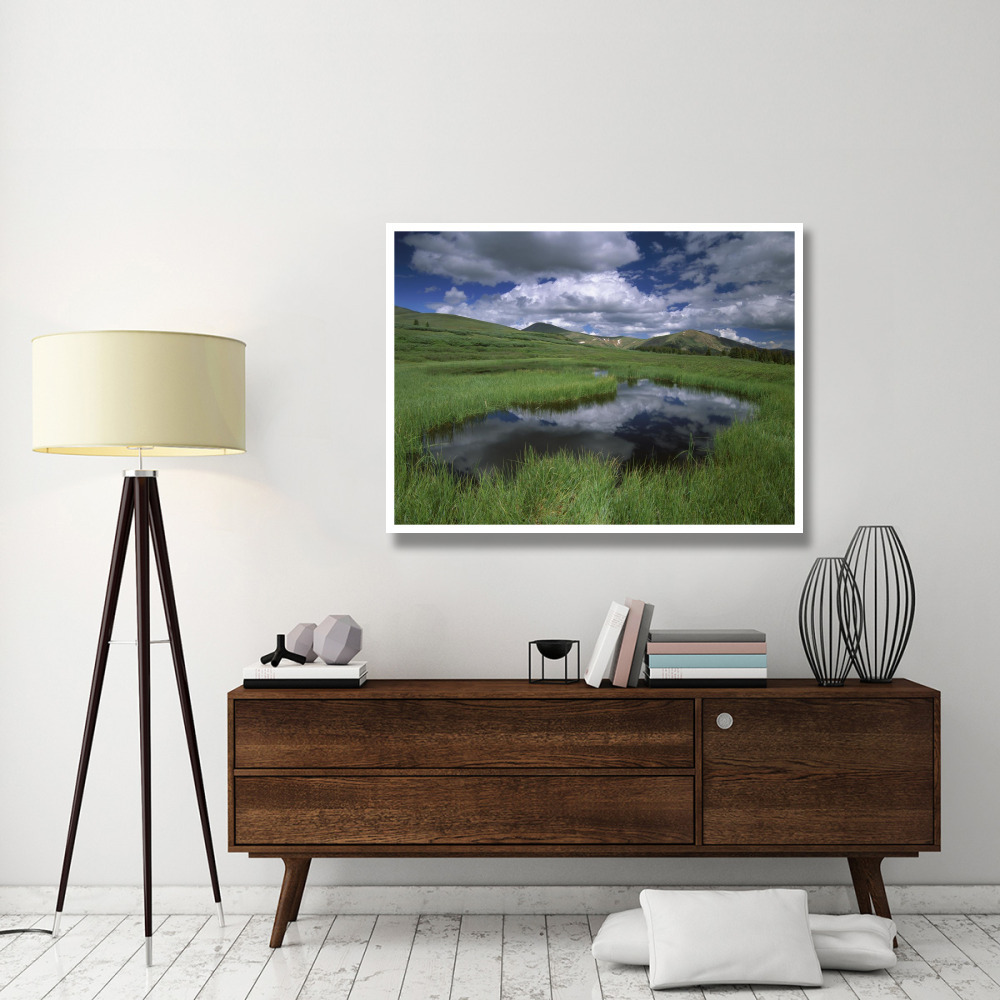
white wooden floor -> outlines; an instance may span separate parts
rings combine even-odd
[[[471,916],[303,916],[287,930],[284,947],[273,952],[268,946],[272,915],[229,917],[223,929],[214,916],[171,915],[157,920],[154,936],[154,966],[145,968],[141,916],[64,916],[59,940],[40,934],[0,936],[0,1000],[137,1000],[146,996],[155,1000],[449,1000],[641,1000],[724,996],[730,1000],[805,1000],[806,996],[835,1000],[943,1000],[1000,998],[1000,915],[896,916],[900,934],[897,966],[889,973],[826,973],[823,988],[808,990],[770,988],[720,987],[697,990],[650,991],[645,969],[595,962],[590,955],[591,940],[604,918],[592,916],[479,915]],[[51,926],[51,916],[2,915],[0,927]]]

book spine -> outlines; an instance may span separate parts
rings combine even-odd
[[[628,687],[637,687],[642,676],[645,664],[646,646],[654,608],[652,604],[645,603],[640,624],[639,637],[634,653],[628,681]]]
[[[705,668],[651,668],[649,677],[659,679],[673,678],[680,679],[766,679],[767,675],[766,668],[721,669]]]
[[[640,600],[630,600],[628,613],[622,635],[622,639],[612,679],[613,686],[622,687],[627,687],[632,667],[633,656],[639,641],[640,628],[644,607],[644,602]]]
[[[696,668],[700,669],[711,668],[732,670],[755,669],[766,669],[766,654],[741,654],[737,655],[715,654],[649,654],[649,666],[651,671],[658,668]]]
[[[648,654],[726,654],[730,655],[745,654],[766,654],[766,642],[648,642],[646,648]]]
[[[594,687],[600,687],[601,683],[611,667],[628,611],[628,607],[612,601],[584,675],[584,679],[587,684]]]
[[[766,642],[766,634],[758,630],[752,629],[713,629],[691,630],[673,629],[663,630],[651,630],[650,640],[656,642]]]
[[[359,688],[364,685],[366,678],[352,679],[300,679],[294,678],[273,680],[246,678],[243,683],[243,687],[247,689],[266,689],[331,688]]]
[[[731,679],[657,679],[651,677],[647,685],[651,688],[733,688],[756,687],[767,687],[766,679],[735,680]]]

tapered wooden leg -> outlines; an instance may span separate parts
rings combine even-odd
[[[287,924],[296,919],[312,858],[296,856],[283,858],[285,871],[269,946],[275,948],[281,947]]]
[[[134,509],[134,496],[130,481],[126,480],[123,487],[106,592],[91,688],[65,850],[56,904],[54,933],[58,935],[58,925],[63,909],[93,742],[108,658],[109,647],[118,603]]]
[[[211,834],[208,810],[189,688],[181,640],[180,631],[157,484],[155,480],[149,480],[149,506],[151,535],[172,658],[196,795],[214,900],[219,908],[221,921],[221,894]]]
[[[870,857],[857,856],[847,857],[860,913],[876,915],[892,919],[880,866],[883,859],[879,857]],[[894,938],[894,948],[897,943]]]
[[[134,545],[137,592],[137,632],[139,699],[140,760],[141,785],[144,925],[147,967],[152,964],[152,905],[151,786],[151,680],[149,570],[149,526],[148,479],[135,476],[135,522]]]
[[[299,910],[305,887],[312,858],[307,858],[305,861],[305,867],[299,881],[288,920],[291,922],[297,921]]]

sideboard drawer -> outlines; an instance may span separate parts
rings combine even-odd
[[[266,846],[407,845],[606,845],[693,844],[694,777],[677,775],[612,773],[576,774],[461,773],[425,774],[258,775],[234,777],[235,850],[242,845]]]
[[[399,768],[514,767],[689,768],[694,766],[694,712],[692,699],[624,699],[620,700],[566,699],[557,703],[527,699],[324,700],[291,697],[266,700],[237,700],[234,705],[233,765],[237,768]]]

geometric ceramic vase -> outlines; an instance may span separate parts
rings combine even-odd
[[[327,664],[348,664],[360,650],[362,642],[362,629],[350,615],[328,615],[316,628],[314,634],[314,649],[319,658]]]
[[[317,655],[314,649],[314,634],[316,627],[315,623],[299,623],[286,635],[286,648],[291,652],[305,657],[306,662],[316,661]]]
[[[862,598],[862,619],[857,645],[853,653],[854,665],[863,682],[875,683],[891,681],[902,656],[911,632],[915,608],[915,585],[910,565],[898,535],[893,527],[885,525],[858,526],[845,555],[845,562],[852,572]]]
[[[815,560],[802,591],[799,607],[799,630],[805,653],[818,684],[822,686],[842,686],[853,664],[861,627],[862,613],[861,594],[843,557],[820,557]]]

